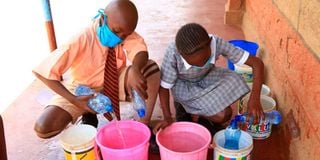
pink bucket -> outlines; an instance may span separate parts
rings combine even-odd
[[[211,141],[211,135],[209,131],[204,127],[198,124],[190,122],[175,122],[163,130],[161,130],[157,133],[156,140],[158,145],[159,145],[161,160],[172,160],[176,159],[191,160],[207,160],[207,153],[209,145]]]
[[[111,160],[136,160],[134,159],[141,160],[148,160],[148,153],[149,141],[151,133],[148,127],[144,124],[136,121],[130,120],[122,120],[120,121],[114,121],[100,128],[95,139],[96,144],[95,149],[98,159]]]

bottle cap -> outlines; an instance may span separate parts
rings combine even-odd
[[[242,115],[236,115],[234,119],[236,122],[244,122],[245,120]]]
[[[272,112],[274,119],[273,118],[272,123],[276,125],[280,123],[282,118],[280,112],[279,112],[275,110],[273,111]]]
[[[144,117],[145,115],[145,110],[143,109],[138,109],[137,112],[140,118]]]
[[[230,123],[230,127],[233,129],[237,129],[238,128],[237,123],[237,121],[233,119],[232,119]]]
[[[111,105],[106,105],[106,107],[105,108],[107,112],[112,112],[113,110],[113,109]]]

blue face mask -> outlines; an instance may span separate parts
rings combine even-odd
[[[106,25],[106,21],[107,17],[102,8],[98,11],[99,12],[97,16],[95,16],[95,18],[99,16],[99,15],[103,15],[104,20],[103,24],[98,26],[96,30],[97,36],[98,36],[100,41],[103,46],[108,47],[114,47],[122,42],[122,39],[116,35],[116,34],[112,32],[108,26]]]
[[[202,69],[207,68],[210,64],[212,60],[213,56],[212,53],[211,55],[207,61],[203,66],[199,67],[200,66],[193,66],[195,65],[191,66],[197,69]]]

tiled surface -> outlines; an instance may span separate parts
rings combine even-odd
[[[223,24],[223,16],[225,0],[190,0],[186,1],[168,0],[155,1],[135,0],[136,5],[139,11],[139,22],[137,30],[144,37],[149,48],[150,56],[153,59],[159,64],[161,64],[163,55],[167,45],[170,41],[174,40],[174,35],[180,26],[188,22],[196,22],[205,26],[209,32],[219,35],[227,40],[234,39],[240,39],[244,37],[241,30],[233,27],[227,26]],[[36,160],[56,160],[65,159],[58,140],[60,135],[48,140],[44,140],[37,137],[33,130],[33,125],[36,119],[40,114],[45,104],[52,95],[52,92],[47,89],[41,82],[35,80],[15,101],[3,114],[8,156],[9,160],[21,160],[25,159]],[[132,113],[129,104],[124,104],[122,110],[122,117],[126,119],[132,119]],[[161,119],[161,112],[158,102],[154,112],[153,119]],[[225,60],[220,58],[217,65],[225,65]],[[150,155],[150,159],[160,159],[158,155]],[[209,155],[208,159],[212,159],[212,150],[209,150]],[[102,117],[100,125],[107,123]],[[264,147],[262,143],[259,148]]]

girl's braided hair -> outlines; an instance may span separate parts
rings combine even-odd
[[[178,51],[182,54],[189,55],[197,51],[206,45],[210,40],[209,36],[205,28],[200,25],[196,23],[190,23],[183,26],[178,30],[175,40],[176,46]]]

